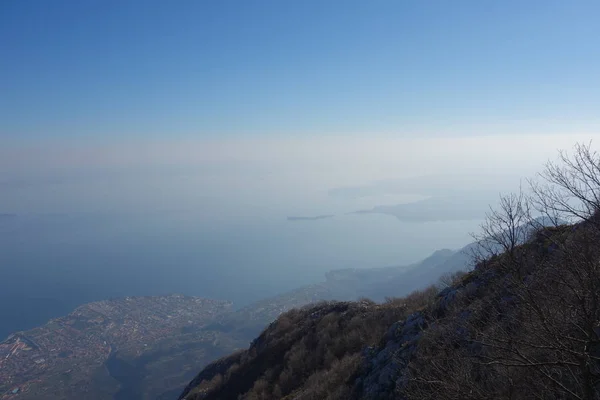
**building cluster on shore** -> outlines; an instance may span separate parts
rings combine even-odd
[[[31,330],[10,335],[6,340],[0,343],[0,400],[18,398],[25,393],[33,394],[56,389],[52,386],[85,385],[95,369],[103,364],[115,349],[123,350],[138,355],[149,349],[152,345],[187,326],[201,326],[219,314],[229,309],[232,303],[178,295],[153,297],[131,297],[97,302],[83,305],[67,316],[51,320],[45,325]]]

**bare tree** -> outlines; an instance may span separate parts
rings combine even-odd
[[[455,286],[466,274],[466,272],[460,270],[453,272],[448,272],[442,275],[438,280],[436,287],[437,290],[440,291],[449,287]]]
[[[471,248],[474,265],[501,254],[505,254],[506,259],[513,267],[518,264],[517,258],[518,254],[517,250],[518,246],[527,240],[533,230],[537,229],[537,223],[531,216],[531,208],[528,198],[520,188],[519,192],[501,196],[497,208],[490,207],[484,222],[480,227],[480,232],[472,235],[477,245]]]
[[[508,399],[569,399],[600,400],[600,240],[600,156],[587,145],[577,145],[572,157],[561,151],[559,164],[548,163],[541,177],[542,183],[531,181],[532,196],[525,196],[523,192],[501,197],[499,208],[491,210],[479,236],[479,264],[470,282],[456,288],[455,299],[434,327],[424,334],[417,357],[410,364],[412,378],[407,391],[408,398],[465,399],[489,398]],[[530,217],[532,210],[547,218],[541,220]],[[568,220],[576,224],[562,226],[560,220]],[[486,286],[478,291],[477,286]]]
[[[537,211],[555,221],[561,219],[571,222],[580,221],[592,221],[600,229],[600,224],[595,217],[600,209],[600,154],[591,148],[591,141],[587,144],[576,144],[572,157],[566,151],[560,151],[558,162],[548,161],[543,171],[538,175],[538,179],[529,181],[532,191],[531,200]]]

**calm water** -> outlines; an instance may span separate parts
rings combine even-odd
[[[468,234],[477,228],[479,221],[459,221],[448,223],[425,223],[407,224],[385,215],[347,215],[343,213],[368,205],[355,203],[330,205],[325,209],[319,205],[299,207],[287,212],[285,207],[273,207],[268,215],[260,207],[227,214],[217,213],[173,212],[126,214],[25,215],[2,223],[0,227],[0,336],[42,324],[48,319],[66,314],[82,303],[120,296],[178,293],[231,300],[238,306],[306,284],[321,281],[326,271],[338,268],[401,265],[419,260],[439,248],[457,248],[471,241]],[[286,215],[314,215],[337,213],[335,218],[314,221],[286,221]]]

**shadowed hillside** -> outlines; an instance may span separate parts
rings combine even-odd
[[[472,271],[445,276],[438,285],[378,304],[365,300],[357,302],[328,302],[285,313],[263,331],[247,350],[217,361],[206,368],[190,383],[182,395],[182,399],[465,399],[600,399],[600,229],[600,157],[587,146],[578,146],[572,159],[562,152],[560,164],[549,163],[538,181],[530,182],[531,195],[521,193],[502,197],[499,209],[490,212],[475,254],[475,265]],[[534,214],[545,216],[543,221],[554,221],[553,226],[543,226]]]

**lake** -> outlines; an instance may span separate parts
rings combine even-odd
[[[393,204],[408,198],[372,198],[368,200],[302,203],[291,206],[273,204],[233,208],[226,206],[201,211],[179,210],[118,213],[26,214],[2,222],[0,229],[0,337],[42,324],[51,318],[66,314],[80,304],[113,297],[178,293],[233,301],[238,306],[310,283],[321,281],[328,270],[348,267],[363,268],[408,264],[420,260],[439,248],[459,248],[470,241],[469,232],[476,230],[480,220],[444,222],[403,223],[390,216],[373,214],[365,215],[345,214],[350,211],[378,204]],[[287,221],[286,216],[309,216],[335,213],[335,217],[317,220]]]

